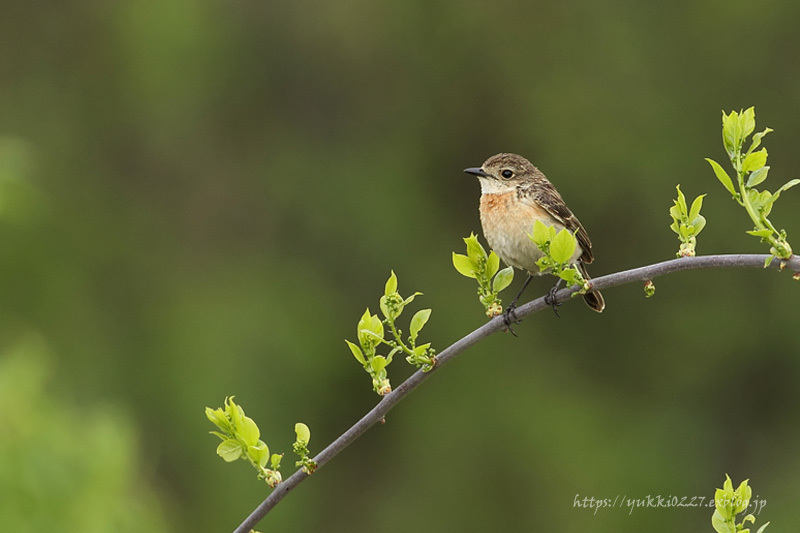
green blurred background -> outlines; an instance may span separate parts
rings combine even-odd
[[[479,232],[477,180],[461,172],[499,151],[518,152],[533,160],[552,180],[592,235],[597,259],[590,272],[596,276],[674,257],[679,243],[669,229],[668,211],[678,183],[690,198],[708,191],[698,253],[766,252],[702,158],[723,159],[719,111],[756,105],[758,129],[775,128],[765,140],[773,171],[765,185],[774,190],[800,169],[800,3],[783,1],[449,2],[390,1],[284,2],[182,0],[72,1],[49,3],[2,2],[0,14],[0,365],[0,526],[5,531],[231,531],[269,492],[244,463],[223,464],[203,411],[233,394],[260,426],[271,450],[289,452],[296,420],[309,424],[315,453],[363,415],[378,399],[344,343],[367,305],[374,311],[390,268],[397,272],[403,294],[422,290],[419,305],[435,309],[423,336],[441,349],[485,321],[472,283],[453,270],[449,256],[471,231]],[[638,284],[606,291],[607,311],[597,316],[578,302],[530,318],[518,327],[519,338],[496,334],[438,373],[373,429],[283,501],[259,528],[268,531],[632,531],[712,531],[708,508],[576,509],[575,497],[711,496],[728,472],[737,483],[748,476],[775,529],[796,527],[796,495],[800,490],[798,287],[787,274],[749,270],[681,273],[656,280],[657,296],[646,301]],[[778,203],[771,219],[800,247],[800,193],[792,189]],[[389,369],[394,385],[411,372],[400,360]],[[540,279],[528,297],[542,294],[550,283]]]

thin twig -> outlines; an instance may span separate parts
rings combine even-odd
[[[464,351],[489,335],[506,328],[501,314],[452,344],[437,355],[437,365],[429,372],[418,371],[387,395],[371,410],[314,458],[318,470],[372,426],[381,421],[390,410],[438,369]],[[665,274],[686,270],[721,268],[763,268],[767,255],[751,254],[733,254],[690,257],[675,259],[595,278],[591,282],[592,289],[601,290],[638,281],[643,282]],[[290,491],[309,476],[300,469],[278,485],[273,491],[247,518],[233,533],[247,533]],[[520,318],[550,307],[541,297],[517,308],[516,315]],[[769,268],[776,269],[782,265],[787,269],[800,273],[800,256],[795,255],[789,260],[784,261],[774,260]],[[578,288],[564,288],[555,293],[556,302],[567,301]]]

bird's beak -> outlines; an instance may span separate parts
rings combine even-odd
[[[470,167],[472,168],[468,168],[464,169],[464,172],[470,174],[480,177],[489,177],[489,173],[488,175],[482,168],[476,167]]]

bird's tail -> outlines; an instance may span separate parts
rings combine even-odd
[[[605,307],[605,302],[603,296],[598,290],[594,292],[587,292],[582,295],[587,305],[595,311],[602,312]],[[578,266],[581,273],[585,280],[588,281],[592,278],[588,274],[585,266],[582,262],[578,262]]]

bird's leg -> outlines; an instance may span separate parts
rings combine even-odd
[[[551,306],[557,317],[561,318],[558,312],[558,306],[562,305],[562,302],[557,302],[555,296],[562,284],[564,280],[559,278],[558,282],[550,289],[548,293],[545,297],[545,303]]]
[[[509,331],[516,336],[516,334],[511,327],[512,323],[519,323],[519,320],[516,315],[515,310],[517,306],[517,303],[525,289],[533,277],[529,272],[528,275],[521,289],[503,313],[504,319]]]

